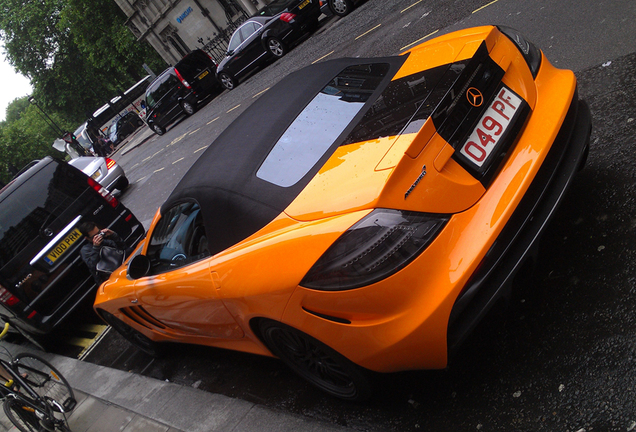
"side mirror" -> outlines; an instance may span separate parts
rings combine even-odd
[[[150,268],[150,261],[147,256],[143,255],[137,255],[129,261],[127,270],[127,274],[131,279],[135,280],[143,277],[149,274]]]

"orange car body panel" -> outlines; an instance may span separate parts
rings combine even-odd
[[[454,151],[436,132],[430,117],[418,133],[340,146],[316,176],[278,218],[242,242],[211,257],[177,271],[135,281],[127,278],[123,267],[99,288],[94,308],[108,310],[153,340],[202,344],[271,356],[251,327],[250,320],[263,317],[281,321],[319,339],[355,363],[374,371],[387,372],[415,369],[444,368],[448,363],[447,326],[454,302],[523,197],[553,143],[568,110],[576,88],[573,72],[556,69],[543,56],[539,72],[534,80],[517,47],[494,27],[482,27],[449,34],[415,47],[393,80],[426,69],[471,57],[485,39],[491,58],[506,71],[503,82],[528,103],[531,113],[508,158],[487,190],[451,158]],[[319,291],[298,286],[305,274],[343,232],[377,207],[453,215],[438,236],[415,260],[394,275],[366,287],[343,291]],[[124,312],[141,304],[152,317],[161,319],[164,329],[132,319]],[[427,173],[405,199],[405,194],[424,169]],[[351,324],[343,324],[317,316],[321,314],[346,320]],[[158,212],[149,229],[151,233],[160,216]]]

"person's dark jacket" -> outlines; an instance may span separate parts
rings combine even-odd
[[[90,242],[82,246],[80,253],[82,259],[88,267],[95,281],[99,284],[105,280],[109,275],[97,272],[96,268],[97,264],[100,260],[100,250],[102,246],[107,246],[122,250],[126,250],[126,244],[116,233],[112,233],[111,235],[103,239],[101,244],[97,246]]]

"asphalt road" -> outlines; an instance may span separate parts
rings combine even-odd
[[[636,300],[636,156],[634,150],[636,127],[636,1],[610,1],[444,1],[422,0],[395,1],[368,0],[347,18],[324,22],[318,32],[277,62],[207,104],[194,115],[173,126],[163,137],[155,137],[119,158],[132,183],[122,199],[147,226],[154,213],[195,159],[238,114],[283,76],[317,60],[346,56],[378,56],[396,54],[421,38],[484,23],[497,23],[516,27],[542,48],[553,64],[576,71],[580,94],[591,106],[594,129],[587,167],[580,173],[545,237],[534,268],[524,271],[507,306],[496,310],[479,326],[447,370],[400,373],[381,377],[377,394],[366,404],[342,403],[315,390],[274,359],[202,347],[178,346],[165,359],[153,360],[135,350],[113,332],[109,332],[85,360],[192,386],[366,431],[475,431],[636,431],[636,316],[633,306]]]

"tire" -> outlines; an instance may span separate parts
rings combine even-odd
[[[351,0],[329,0],[329,6],[332,12],[336,15],[342,17],[347,15],[351,12],[353,8],[353,4]]]
[[[235,78],[227,73],[223,72],[219,74],[219,79],[224,88],[228,90],[232,90],[236,87],[237,83]]]
[[[128,177],[122,176],[118,181],[116,185],[116,189],[123,192],[129,185],[129,180],[126,178]]]
[[[35,355],[28,353],[22,353],[15,356],[12,362],[13,368],[19,375],[23,376],[29,385],[40,397],[58,402],[50,405],[55,412],[71,412],[75,407],[76,403],[73,391],[67,380],[49,363],[43,359]]]
[[[153,131],[153,132],[160,136],[164,134],[165,134],[166,131],[165,128],[161,127],[161,126],[155,123],[154,123],[150,125],[152,126],[151,127]]]
[[[186,101],[182,101],[180,104],[181,108],[185,113],[188,116],[190,116],[195,113],[196,109],[193,105]]]
[[[3,405],[4,412],[13,425],[21,432],[38,432],[44,430],[40,425],[38,417],[35,413],[24,408],[20,402],[13,398],[6,398]]]
[[[279,39],[275,37],[271,37],[267,39],[267,49],[274,57],[279,58],[283,57],[287,53],[287,49],[284,43]]]
[[[272,320],[263,320],[258,323],[258,329],[263,340],[272,353],[278,357],[295,372],[315,386],[335,397],[351,401],[365,401],[371,396],[372,388],[370,379],[366,371],[359,367],[331,348],[314,338],[294,328]]]
[[[153,357],[160,357],[164,352],[164,347],[159,343],[153,341],[127,324],[108,312],[99,309],[98,313],[102,319],[120,334],[134,346],[140,350]]]

